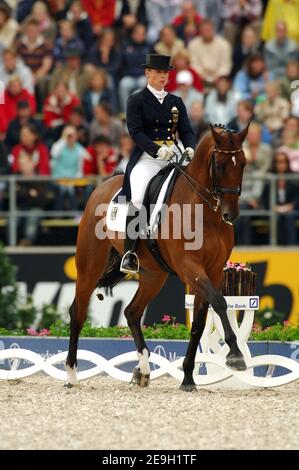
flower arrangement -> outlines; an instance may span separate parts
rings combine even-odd
[[[246,263],[233,262],[229,260],[226,264],[223,271],[224,271],[222,287],[222,294],[225,296],[244,296],[255,295],[256,277],[256,273],[252,271],[250,266]]]

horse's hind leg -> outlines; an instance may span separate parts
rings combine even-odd
[[[139,287],[134,297],[130,303],[126,308],[124,313],[126,317],[134,339],[139,359],[139,366],[133,370],[133,382],[144,388],[149,385],[150,372],[149,357],[149,351],[146,345],[140,323],[144,309],[153,298],[158,294],[167,278],[167,274],[163,273],[154,273],[145,272],[140,273],[139,282]]]

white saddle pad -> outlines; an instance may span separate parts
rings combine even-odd
[[[129,203],[117,203],[113,202],[114,199],[121,190],[119,189],[110,202],[108,207],[106,220],[107,228],[111,231],[121,232],[125,232],[127,212],[128,212]],[[161,189],[154,209],[151,215],[150,222],[150,231],[152,235],[157,229],[159,224],[159,214],[163,205],[163,201],[170,181],[173,175],[174,169],[173,169],[168,176],[163,185]]]

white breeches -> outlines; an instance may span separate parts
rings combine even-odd
[[[131,201],[139,210],[141,207],[143,202],[144,196],[148,183],[154,175],[155,175],[163,168],[168,165],[169,162],[164,160],[159,160],[158,158],[154,158],[145,152],[141,156],[136,164],[132,170],[130,175],[131,195]]]

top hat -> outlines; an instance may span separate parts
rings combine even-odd
[[[167,70],[172,70],[175,68],[174,67],[170,65],[171,57],[171,56],[162,55],[158,54],[147,54],[146,59],[146,63],[141,65],[143,66],[141,67],[169,71]]]

